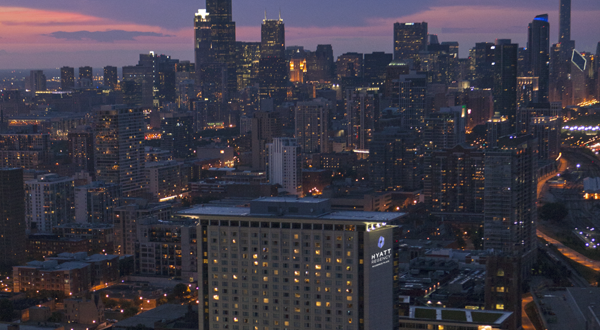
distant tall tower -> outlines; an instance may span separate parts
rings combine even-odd
[[[571,41],[571,0],[560,0],[559,17],[559,43],[563,43]]]
[[[409,59],[416,60],[417,57],[420,51],[425,51],[427,46],[428,25],[425,21],[420,23],[394,23],[394,59],[397,60],[399,59],[404,60]]]
[[[211,27],[211,45],[215,61],[225,64],[226,68],[226,81],[227,91],[231,94],[227,97],[232,97],[237,90],[237,84],[235,58],[236,26],[232,19],[232,0],[206,0],[206,10],[209,15],[209,20]]]
[[[144,171],[145,154],[143,144],[145,127],[143,109],[133,108],[112,105],[114,106],[102,106],[95,114],[95,142],[96,176],[97,180],[120,185],[123,196],[127,197],[139,195],[145,182]]]
[[[27,229],[41,233],[52,233],[52,229],[61,224],[74,222],[75,218],[74,193],[74,182],[73,178],[67,177],[61,177],[56,174],[46,174],[35,179],[25,182],[26,219]]]
[[[9,168],[0,168],[0,252],[0,265],[5,266],[11,266],[16,265],[23,261],[25,256],[26,233],[25,216],[25,194],[23,188],[23,169]]]
[[[265,18],[261,26],[261,57],[259,67],[259,78],[260,94],[261,98],[272,98],[276,106],[283,103],[287,95],[287,85],[289,73],[285,55],[285,31],[284,24],[282,19],[270,20]]]
[[[79,83],[81,87],[92,87],[93,85],[93,71],[92,67],[88,66],[83,66],[85,67],[79,67]]]
[[[516,132],[517,92],[517,72],[518,50],[518,44],[513,44],[510,39],[498,39],[495,44],[494,67],[494,111],[498,113],[502,116],[507,116],[511,126],[511,132]]]
[[[30,90],[34,93],[38,91],[45,91],[47,90],[46,85],[46,77],[43,71],[44,70],[31,70],[29,79],[30,83]]]
[[[528,32],[528,52],[531,71],[533,76],[539,78],[537,99],[534,94],[534,102],[548,102],[549,90],[549,63],[550,59],[549,54],[550,48],[549,33],[550,27],[547,14],[535,16],[533,21],[529,23]]]
[[[73,89],[75,85],[74,82],[74,69],[75,68],[66,66],[61,68],[61,90],[65,91]]]
[[[296,107],[295,116],[296,133],[295,135],[304,154],[317,153],[326,153],[329,151],[328,144],[328,122],[329,114],[332,109],[332,105],[330,101],[322,98],[318,98],[313,100],[304,102],[298,102]]]
[[[267,145],[268,155],[268,173],[270,184],[279,184],[289,195],[302,195],[301,155],[300,148],[297,143],[296,139],[290,138],[274,138],[272,143]]]
[[[104,86],[114,90],[118,83],[118,78],[117,67],[111,66],[105,66],[104,69],[103,84]]]

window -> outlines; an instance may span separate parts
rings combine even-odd
[[[496,310],[504,310],[504,304],[496,304]]]

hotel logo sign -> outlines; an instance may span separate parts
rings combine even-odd
[[[383,249],[383,248],[385,244],[385,238],[381,235],[376,246],[381,250],[371,255],[371,268],[379,267],[380,266],[391,262],[391,248],[385,249]]]

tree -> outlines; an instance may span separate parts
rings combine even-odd
[[[174,298],[182,300],[187,294],[189,290],[189,288],[187,285],[180,283],[174,286],[172,293],[174,297]]]
[[[137,307],[129,307],[125,309],[123,314],[124,318],[128,318],[137,315],[138,311],[139,311]]]
[[[568,214],[568,210],[563,203],[547,203],[538,209],[538,214],[541,219],[554,222],[559,222],[563,220]]]
[[[0,321],[6,322],[10,322],[13,320],[14,308],[13,303],[7,299],[1,299],[0,302]]]

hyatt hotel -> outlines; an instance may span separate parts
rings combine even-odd
[[[249,207],[229,207],[199,206],[180,212],[180,216],[198,219],[198,243],[199,269],[199,297],[204,308],[199,309],[200,329],[265,330],[335,329],[344,330],[375,329],[394,329],[398,327],[398,294],[394,281],[398,273],[397,247],[402,228],[395,225],[404,214],[398,213],[348,211],[332,211],[329,200],[317,198],[268,197],[252,201]]]

